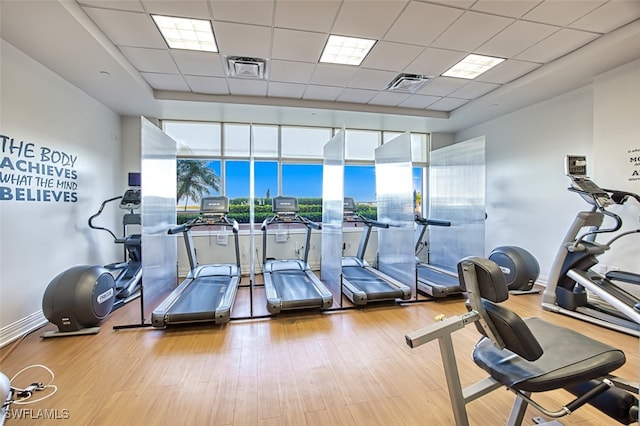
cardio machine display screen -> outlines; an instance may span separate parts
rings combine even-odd
[[[586,168],[587,164],[586,157],[584,156],[577,156],[567,155],[565,158],[565,174],[572,176],[586,176],[587,172]]]
[[[273,198],[273,203],[272,208],[275,213],[284,214],[294,214],[298,212],[298,202],[296,197],[290,197],[281,196]]]
[[[228,198],[224,196],[220,197],[206,197],[202,199],[201,204],[201,213],[226,214],[228,211]]]

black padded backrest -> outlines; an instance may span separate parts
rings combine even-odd
[[[508,287],[503,273],[497,264],[489,259],[478,257],[468,257],[458,262],[458,270],[461,287],[468,293],[468,308],[479,313],[481,319],[474,324],[482,335],[492,340],[495,346],[506,348],[529,361],[537,360],[542,354],[543,350],[526,323],[514,312],[504,306],[497,304],[508,299]],[[487,328],[496,335],[496,339],[488,333]]]
[[[543,354],[543,350],[534,335],[524,321],[516,313],[505,307],[482,298],[483,307],[508,350],[515,353],[528,361],[533,361],[539,358]],[[486,335],[480,324],[476,323],[476,326],[481,334]]]
[[[506,280],[502,271],[496,263],[488,259],[477,257],[467,257],[459,262],[457,266],[460,285],[464,291],[468,291],[468,286],[473,283],[467,283],[462,269],[465,261],[470,262],[474,265],[475,273],[477,280],[477,285],[480,297],[498,303],[502,302],[508,299],[508,287]]]

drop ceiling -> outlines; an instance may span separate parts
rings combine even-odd
[[[640,0],[501,0],[443,0],[439,1],[377,0],[197,0],[193,1],[129,0],[27,1],[1,0],[1,37],[121,115],[144,115],[161,118],[208,119],[335,125],[408,128],[432,131],[455,131],[591,83],[593,76],[640,57]],[[152,20],[151,13],[211,20],[219,53],[169,49]],[[359,67],[318,63],[322,49],[330,34],[368,38],[378,41]],[[473,80],[442,77],[442,73],[470,53],[506,58],[504,62]],[[229,77],[225,70],[227,57],[251,57],[265,60],[265,79]],[[429,76],[430,81],[414,93],[384,90],[401,73]]]

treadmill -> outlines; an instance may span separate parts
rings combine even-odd
[[[268,313],[277,314],[284,310],[305,309],[329,309],[333,304],[333,298],[331,293],[313,272],[307,263],[312,229],[320,229],[320,225],[298,215],[298,203],[297,198],[281,196],[273,198],[272,208],[275,216],[265,219],[261,227],[263,234],[263,270],[264,282]],[[302,224],[307,228],[303,259],[288,259],[280,260],[267,257],[267,233],[269,226],[280,224]]]
[[[354,305],[361,306],[371,302],[376,302],[398,300],[407,300],[411,298],[411,288],[395,279],[369,266],[364,257],[369,238],[373,227],[388,228],[388,224],[372,220],[356,213],[356,204],[354,199],[350,197],[344,197],[343,220],[348,223],[360,223],[365,224],[356,256],[342,257],[342,292]]]
[[[240,260],[238,232],[239,228],[237,221],[227,218],[228,206],[228,198],[224,196],[202,198],[200,215],[191,221],[179,226],[169,229],[168,234],[183,233],[186,248],[191,270],[187,276],[152,313],[152,327],[163,328],[172,324],[178,324],[204,322],[213,322],[217,324],[222,324],[230,321],[230,311],[235,299],[240,279]],[[232,229],[234,236],[236,264],[212,264],[198,265],[195,250],[191,233],[191,229],[204,226],[219,226]]]
[[[464,293],[456,273],[429,264],[423,263],[416,260],[416,270],[417,278],[416,283],[418,291],[434,298],[443,298],[452,295],[458,295]],[[416,256],[423,246],[423,240],[428,226],[451,226],[450,221],[437,220],[424,218],[416,215],[415,221],[421,229],[415,248]]]

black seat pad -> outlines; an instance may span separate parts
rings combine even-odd
[[[535,361],[528,361],[510,351],[497,349],[488,338],[484,338],[474,347],[473,360],[497,381],[513,389],[531,392],[543,392],[605,376],[625,363],[625,356],[623,352],[566,328],[553,325],[536,317],[524,320],[543,349],[543,355]]]

